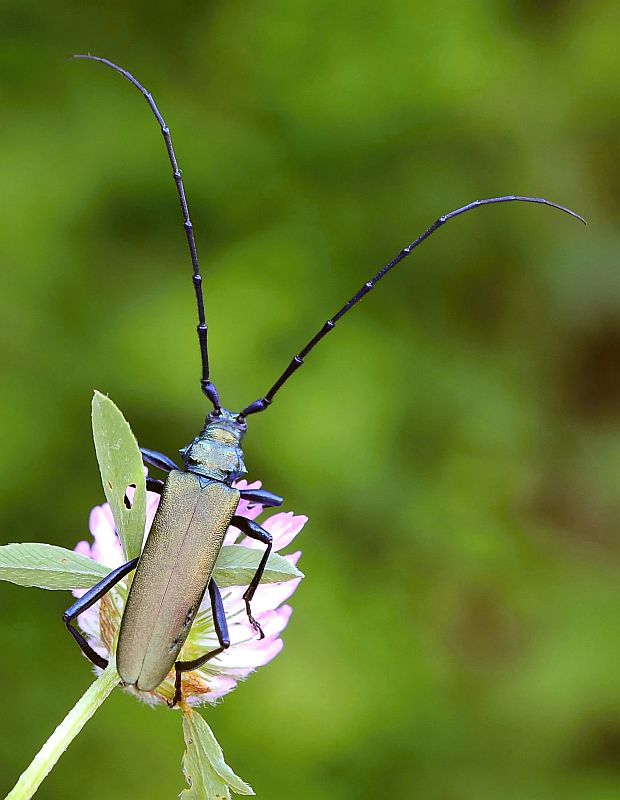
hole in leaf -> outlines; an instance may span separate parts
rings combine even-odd
[[[131,509],[132,507],[132,503],[129,498],[127,494],[127,493],[125,493],[124,498],[124,504],[127,509]],[[137,485],[133,484],[129,484],[126,490],[126,492],[130,488],[135,490]]]

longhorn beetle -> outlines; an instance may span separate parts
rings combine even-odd
[[[249,621],[261,639],[264,634],[251,612],[251,601],[261,579],[272,547],[272,535],[254,521],[235,514],[240,499],[273,507],[281,505],[284,499],[264,490],[237,489],[232,484],[246,472],[241,445],[250,415],[265,411],[288,379],[299,369],[310,352],[361,299],[367,295],[382,278],[445,223],[480,206],[509,202],[523,202],[545,205],[566,213],[586,224],[584,219],[569,209],[542,198],[513,195],[477,200],[442,216],[384,266],[326,322],[293,359],[266,394],[235,413],[222,407],[217,390],[210,378],[206,319],[197,251],[184,188],[169,129],[152,96],[129,72],[104,58],[80,54],[73,57],[102,63],[119,73],[141,92],[161,128],[177,189],[193,271],[193,282],[198,312],[198,335],[202,365],[201,388],[212,407],[198,436],[180,452],[185,466],[181,470],[169,457],[157,452],[142,448],[143,462],[167,474],[165,481],[147,477],[147,489],[160,493],[162,497],[141,555],[116,569],[74,603],[62,616],[66,626],[86,656],[102,669],[108,665],[71,623],[131,571],[136,570],[122,619],[116,653],[118,671],[123,683],[148,692],[158,687],[174,665],[176,673],[173,706],[182,698],[181,673],[196,669],[226,649],[230,643],[222,599],[212,574],[228,525],[234,525],[249,537],[266,545],[257,570],[243,596]],[[209,594],[219,647],[192,661],[177,661],[206,590]]]

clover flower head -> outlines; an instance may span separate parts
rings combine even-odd
[[[239,681],[244,679],[257,668],[270,662],[283,648],[281,633],[286,628],[293,610],[286,602],[297,589],[300,577],[281,582],[260,583],[252,601],[253,614],[264,631],[264,638],[259,640],[248,620],[242,595],[247,586],[227,586],[222,592],[231,643],[228,649],[196,670],[184,674],[182,685],[184,702],[193,705],[214,702],[234,689]],[[99,602],[80,615],[77,622],[95,650],[106,659],[113,650],[128,592],[127,582],[123,581]],[[74,550],[114,570],[124,562],[121,543],[117,534],[110,506],[106,503],[95,508],[90,512],[89,527],[93,542],[79,541]],[[180,656],[180,660],[192,660],[218,646],[208,594],[202,603]],[[260,522],[273,538],[272,552],[277,553],[290,545],[306,523],[307,517],[289,512],[277,512]],[[154,705],[170,701],[174,694],[174,669],[153,692],[144,692],[131,687],[124,688],[145,702]],[[239,530],[230,526],[225,537],[224,547],[234,544],[249,548],[261,548],[260,544],[242,535]],[[147,492],[145,539],[149,531],[161,497],[157,493]],[[236,514],[255,520],[263,513],[264,507],[241,499]],[[260,480],[252,483],[242,480],[233,485],[238,489],[262,487]],[[283,556],[290,565],[296,566],[301,555],[300,550]],[[79,597],[84,592],[76,590],[74,594]],[[130,488],[127,495],[132,499]]]
[[[213,732],[195,706],[219,700],[257,668],[271,661],[283,647],[281,636],[293,612],[286,602],[295,591],[303,574],[296,568],[301,552],[283,555],[279,552],[290,545],[308,520],[305,516],[279,512],[271,514],[260,523],[272,536],[272,547],[258,588],[252,599],[252,613],[265,635],[259,639],[249,619],[243,596],[262,559],[261,546],[230,525],[212,572],[221,591],[231,645],[198,669],[182,673],[180,709],[185,747],[182,764],[187,786],[180,796],[184,800],[200,797],[211,800],[231,800],[231,794],[254,795],[252,787],[232,771]],[[145,491],[143,458],[130,426],[110,398],[95,391],[92,403],[93,436],[103,485],[108,502],[91,510],[89,525],[93,541],[80,541],[72,551],[52,544],[31,542],[0,545],[0,578],[25,587],[70,591],[78,598],[94,588],[97,596],[103,578],[138,555],[158,510],[160,495]],[[132,578],[129,574],[74,620],[75,604],[63,616],[73,634],[75,621],[90,645],[108,663],[96,679],[59,724],[19,778],[8,797],[29,800],[86,723],[120,683],[114,656],[117,638]],[[220,648],[209,600],[201,604],[179,656],[180,660],[194,662]],[[154,691],[145,692],[129,686],[123,688],[152,706],[177,700],[174,668]],[[240,500],[236,514],[254,520],[264,512],[263,506]],[[262,484],[238,481],[237,489],[259,489]]]

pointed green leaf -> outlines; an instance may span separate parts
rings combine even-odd
[[[94,442],[105,494],[110,505],[126,559],[129,560],[140,555],[144,533],[146,510],[146,490],[143,464],[138,445],[129,425],[120,411],[110,399],[96,391],[92,403],[92,419]],[[124,500],[126,490],[129,485],[135,485],[136,489],[131,509],[126,508]]]
[[[243,586],[249,584],[257,570],[263,551],[239,545],[227,545],[222,548],[215,565],[214,578],[220,587]],[[304,574],[280,555],[273,553],[269,557],[261,583],[283,582],[296,578],[304,578]]]
[[[67,590],[91,588],[110,572],[108,568],[87,557],[61,547],[40,543],[24,543],[0,546],[0,579],[9,581],[22,586],[32,586],[53,590]]]
[[[180,796],[181,800],[230,800],[230,791],[240,795],[254,795],[252,788],[237,776],[225,762],[223,752],[210,728],[201,715],[186,706],[183,710],[183,731],[186,749],[183,758],[183,770],[189,787],[183,790]]]

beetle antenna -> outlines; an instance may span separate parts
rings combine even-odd
[[[201,387],[203,392],[213,405],[216,412],[220,410],[221,406],[217,390],[209,378],[209,365],[207,335],[208,329],[206,322],[203,296],[202,291],[202,277],[200,271],[196,245],[182,178],[182,173],[178,165],[169,128],[166,124],[151,94],[131,73],[115,64],[108,59],[87,54],[76,54],[71,58],[88,60],[101,63],[109,67],[124,77],[138,89],[145,99],[153,113],[161,129],[163,135],[179,198],[183,218],[183,222],[191,259],[193,271],[193,280],[198,312],[198,323],[197,330],[200,348],[202,368]]]
[[[299,367],[303,364],[306,357],[325,335],[331,331],[339,320],[348,312],[394,267],[410,255],[413,250],[421,244],[448,221],[482,206],[510,202],[522,202],[545,205],[559,210],[587,224],[584,218],[567,208],[543,198],[509,195],[506,196],[477,200],[440,217],[408,246],[403,249],[372,278],[330,318],[293,359],[290,364],[265,395],[247,406],[239,415],[242,419],[249,415],[266,410],[276,394]]]

